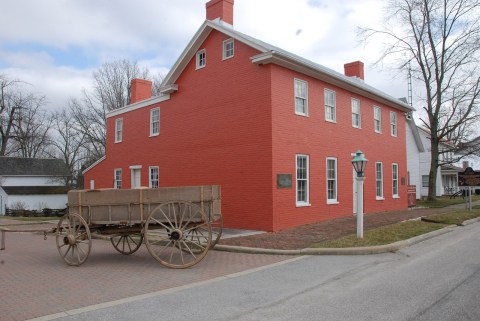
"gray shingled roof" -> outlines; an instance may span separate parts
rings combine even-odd
[[[63,160],[57,159],[42,159],[30,158],[8,157],[0,157],[0,175],[7,176],[69,176],[70,174],[68,169]]]
[[[69,188],[62,186],[4,186],[0,188],[2,188],[7,195],[49,195],[68,194]]]

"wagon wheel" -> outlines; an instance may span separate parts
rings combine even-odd
[[[185,268],[190,267],[201,261],[207,253],[210,247],[212,236],[210,222],[205,214],[199,206],[188,202],[180,201],[173,201],[164,203],[156,207],[150,214],[146,222],[144,231],[145,243],[150,254],[163,265],[172,268]],[[204,239],[193,239],[188,236],[191,231],[198,228],[202,228],[205,232]]]
[[[221,215],[219,219],[211,222],[211,227],[212,241],[210,245],[210,249],[213,249],[220,239],[222,234],[223,224],[223,220]],[[208,231],[205,227],[199,226],[200,227],[190,230],[186,237],[190,240],[196,240],[201,243],[206,244],[208,237]]]
[[[120,233],[122,234],[115,235],[110,238],[110,240],[115,249],[122,254],[127,255],[133,254],[135,252],[139,249],[143,241],[143,234],[139,233],[132,234]]]
[[[85,220],[79,214],[67,214],[62,217],[57,226],[56,239],[57,248],[62,259],[69,265],[78,266],[85,262],[90,252],[92,243],[91,238],[90,230]]]

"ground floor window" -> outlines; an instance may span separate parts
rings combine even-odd
[[[394,163],[393,165],[392,163],[392,189],[393,197],[397,197],[399,196],[398,187],[398,164]]]
[[[327,203],[337,203],[337,160],[338,159],[329,157],[327,160],[326,176],[327,178]]]
[[[309,156],[305,155],[297,154],[296,157],[296,201],[297,205],[309,205]]]
[[[381,162],[377,162],[375,166],[376,166],[376,198],[379,199],[383,199],[383,165]]]
[[[156,166],[152,167],[149,167],[149,187],[152,188],[158,188],[159,186],[159,168]]]
[[[115,169],[114,174],[114,188],[119,189],[121,189],[122,185],[122,170],[120,169]]]

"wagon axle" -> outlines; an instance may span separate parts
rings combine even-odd
[[[176,229],[174,230],[169,234],[169,238],[174,241],[178,241],[178,240],[182,239],[183,235],[182,231],[180,230]]]

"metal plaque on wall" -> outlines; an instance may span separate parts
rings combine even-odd
[[[290,174],[277,174],[277,188],[291,188],[292,186],[292,175]]]

